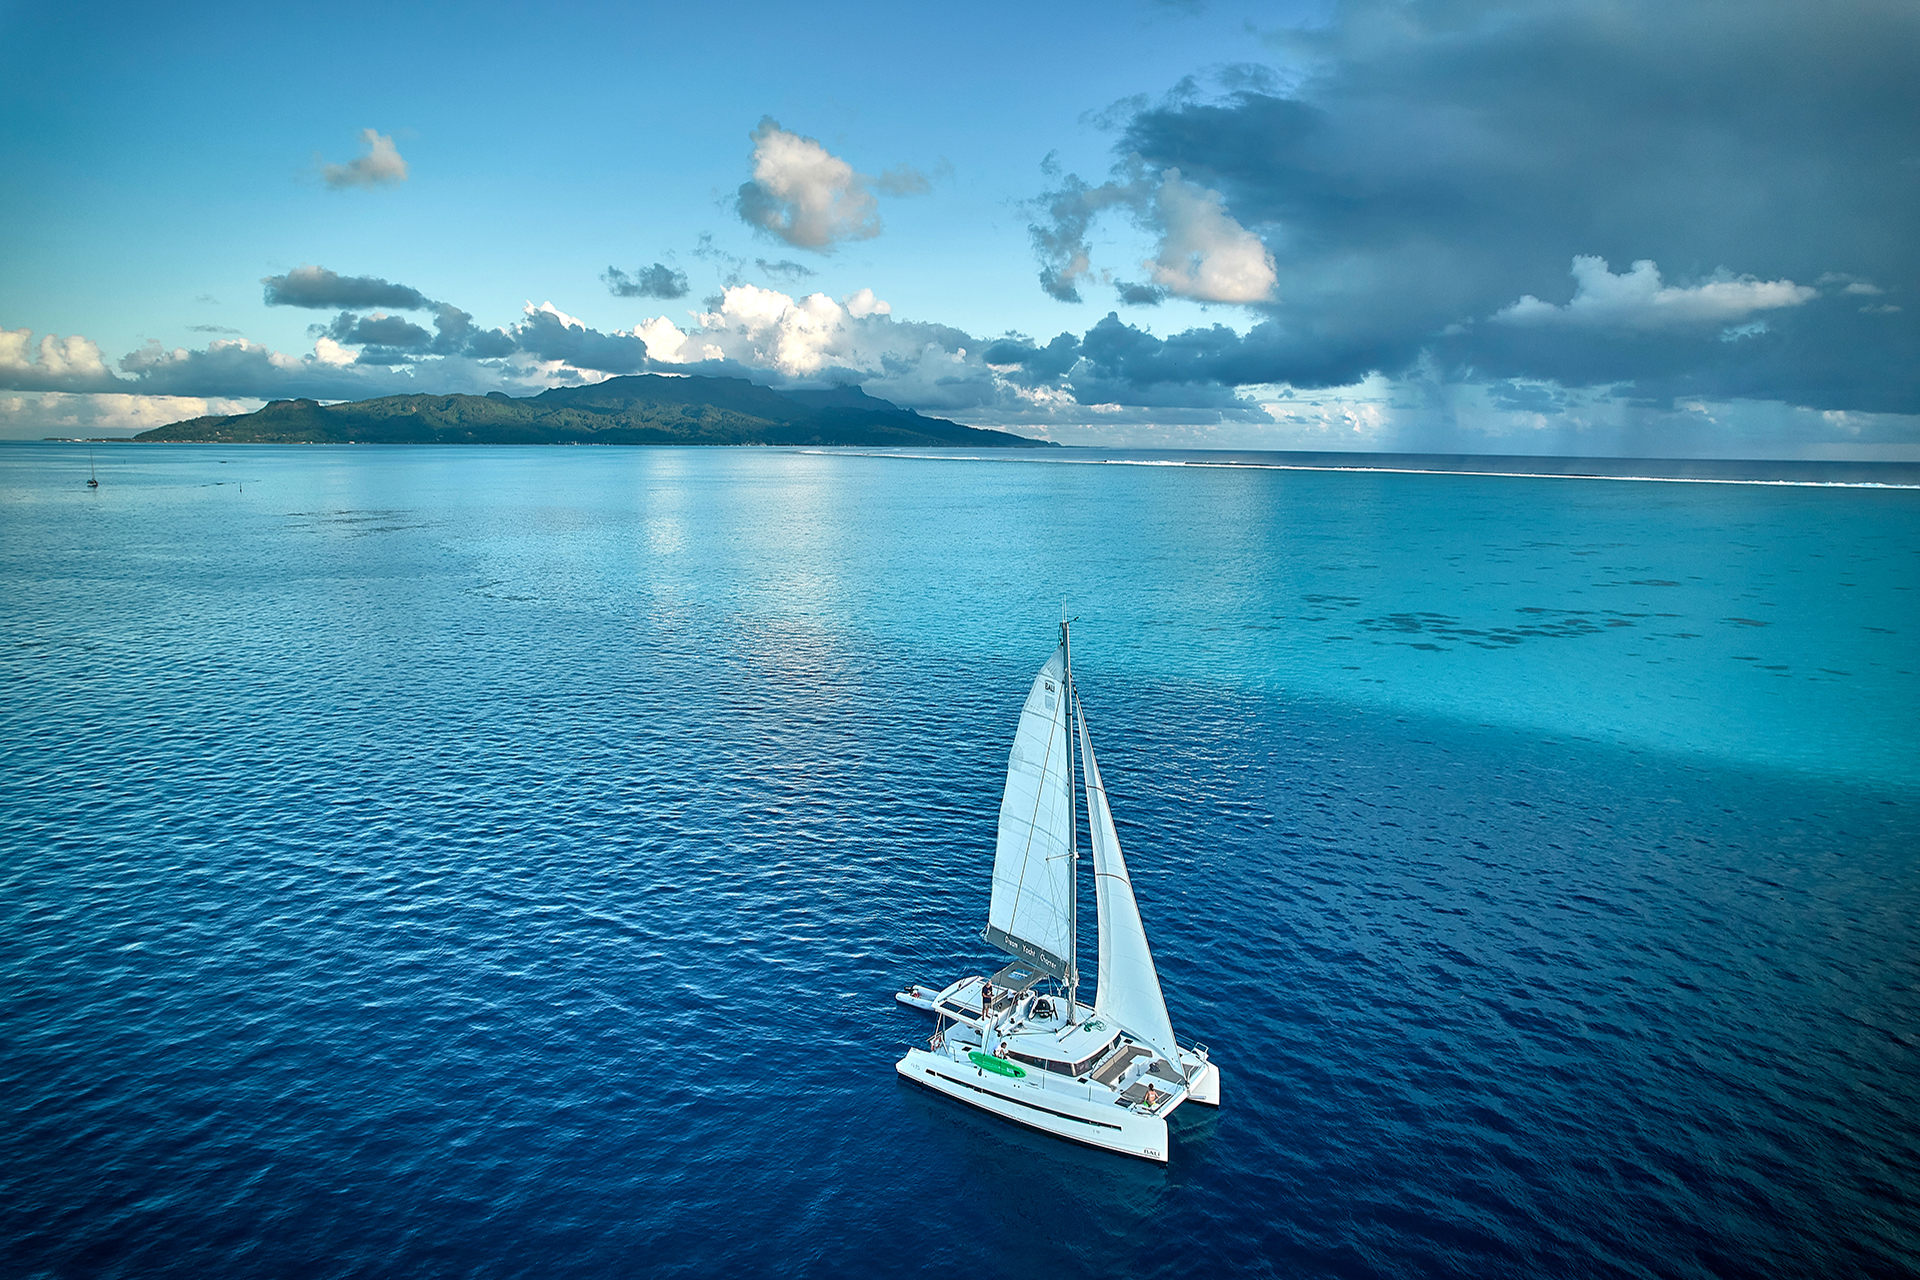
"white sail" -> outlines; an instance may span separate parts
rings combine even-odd
[[[1000,814],[986,941],[1062,980],[1069,978],[1074,950],[1073,898],[1074,886],[1072,776],[1067,726],[1064,649],[1057,650],[1037,675],[1023,709],[1010,754]]]
[[[1076,698],[1082,760],[1088,804],[1098,917],[1099,962],[1095,1010],[1145,1043],[1171,1064],[1179,1061],[1176,1042],[1085,722]]]

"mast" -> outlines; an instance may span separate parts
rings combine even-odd
[[[1076,783],[1073,759],[1073,727],[1078,699],[1072,675],[1070,643],[1070,618],[1061,620],[1061,645],[1064,657],[1064,691],[1067,701],[1068,739],[1067,770],[1069,846],[1070,860],[1069,931],[1070,941],[1067,1022],[1072,1025],[1077,1004],[1078,962],[1077,921],[1077,830],[1078,822],[1075,803]]]

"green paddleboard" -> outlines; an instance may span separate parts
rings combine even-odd
[[[970,1051],[969,1058],[977,1066],[985,1070],[1016,1079],[1024,1078],[1027,1073],[1024,1068],[999,1058],[980,1051]]]

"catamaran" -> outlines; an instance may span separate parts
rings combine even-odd
[[[1068,622],[1062,622],[1060,644],[1033,681],[1012,745],[1000,813],[985,941],[1013,958],[991,975],[972,974],[937,989],[915,982],[895,995],[899,1002],[935,1013],[939,1023],[925,1048],[913,1047],[896,1065],[901,1076],[1001,1117],[1078,1142],[1161,1162],[1168,1160],[1168,1117],[1187,1101],[1218,1107],[1221,1076],[1205,1045],[1180,1043],[1173,1032],[1073,679]],[[1077,823],[1072,743],[1076,735],[1092,850],[1098,937],[1097,985],[1091,1006],[1077,1000]]]

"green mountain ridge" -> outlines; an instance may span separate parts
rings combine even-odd
[[[927,417],[848,387],[783,393],[737,378],[649,375],[622,376],[586,386],[556,388],[522,399],[495,392],[484,395],[402,395],[328,405],[309,399],[273,401],[252,414],[200,417],[142,432],[134,439],[149,442],[289,443],[961,446],[1002,448],[1055,447],[1051,442]]]

